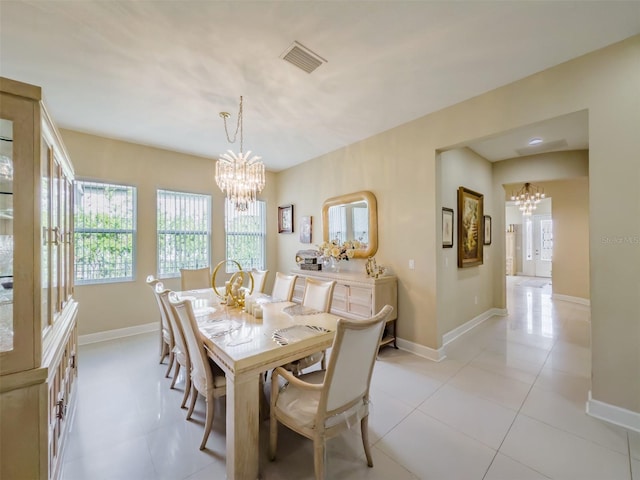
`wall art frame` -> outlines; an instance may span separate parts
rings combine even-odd
[[[483,245],[490,245],[492,241],[492,221],[491,216],[487,215],[483,215]]]
[[[279,206],[278,209],[278,233],[294,233],[294,217],[293,213],[294,209],[293,203],[289,205]]]
[[[306,244],[312,243],[312,216],[302,216],[300,222],[300,242]]]
[[[442,248],[452,248],[454,243],[454,210],[446,207],[442,207]]]
[[[483,263],[483,194],[474,191],[461,186],[458,190],[458,210],[457,214],[458,232],[458,268],[466,268],[484,264]]]

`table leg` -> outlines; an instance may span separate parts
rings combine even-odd
[[[254,480],[258,479],[259,461],[259,381],[258,374],[243,375],[236,377],[226,374],[227,386],[226,439],[226,466],[227,480]]]

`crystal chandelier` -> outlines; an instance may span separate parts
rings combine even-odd
[[[518,206],[523,215],[530,216],[537,207],[537,205],[545,196],[544,189],[530,183],[525,183],[518,191],[512,193],[511,200],[515,201],[515,205]]]
[[[227,127],[227,119],[231,114],[222,111],[219,115],[223,118],[227,140],[231,143],[235,142],[239,130],[240,134],[240,150],[237,154],[231,150],[222,154],[216,164],[215,180],[218,186],[239,211],[246,211],[251,203],[255,202],[257,194],[261,192],[265,185],[265,168],[259,156],[251,156],[251,151],[243,153],[243,97],[241,96],[236,130],[232,139],[230,138]]]

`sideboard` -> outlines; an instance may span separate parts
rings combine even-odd
[[[336,280],[331,307],[331,313],[349,319],[367,319],[376,314],[384,305],[389,304],[394,308],[390,316],[380,346],[392,345],[397,349],[396,338],[396,324],[398,316],[397,307],[397,278],[392,275],[386,275],[376,278],[368,277],[363,273],[352,272],[312,271],[295,269],[291,272],[298,275],[294,291],[293,301],[301,304],[304,292],[305,278],[310,277],[325,281]]]

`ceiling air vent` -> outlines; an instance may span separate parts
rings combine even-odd
[[[568,146],[567,141],[563,139],[563,140],[550,141],[537,144],[527,147],[515,150],[521,156],[533,155],[538,153],[554,151],[559,151]]]
[[[308,73],[311,73],[322,64],[328,61],[313,52],[295,40],[292,45],[281,55],[281,58]]]

